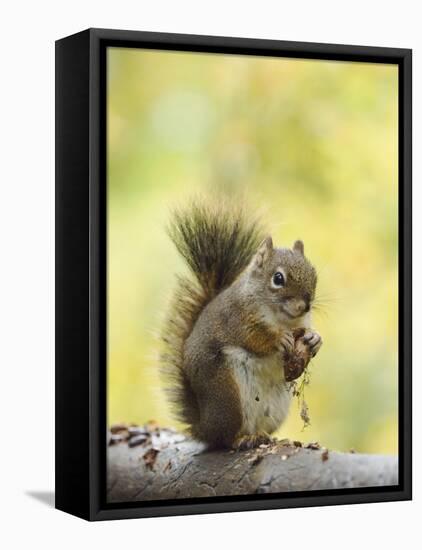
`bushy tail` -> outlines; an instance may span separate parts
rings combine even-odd
[[[183,369],[183,347],[198,317],[203,309],[217,294],[230,285],[248,264],[264,236],[263,232],[257,220],[246,216],[241,208],[211,205],[201,202],[195,202],[186,209],[175,211],[167,232],[189,267],[192,277],[178,278],[176,290],[163,331],[162,339],[166,348],[161,357],[162,372],[169,400],[178,419],[191,426],[198,423],[198,410],[196,400]]]

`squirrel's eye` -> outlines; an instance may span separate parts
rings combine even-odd
[[[273,285],[276,287],[280,287],[284,286],[285,282],[285,278],[282,272],[276,272],[273,276]]]

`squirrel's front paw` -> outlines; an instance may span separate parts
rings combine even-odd
[[[284,331],[282,334],[280,345],[280,351],[284,352],[286,354],[290,354],[293,352],[295,344],[295,339],[294,335],[292,331]]]
[[[303,337],[302,336],[303,341],[309,348],[310,353],[311,357],[314,357],[317,353],[321,347],[323,342],[321,337],[320,334],[315,331],[307,331]]]

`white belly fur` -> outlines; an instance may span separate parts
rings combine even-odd
[[[232,369],[239,388],[240,398],[242,403],[243,417],[241,435],[255,434],[263,431],[271,433],[280,427],[287,416],[291,399],[291,395],[285,382],[283,365],[279,354],[263,358],[256,357],[242,348],[231,346],[225,348],[225,353],[228,363]]]

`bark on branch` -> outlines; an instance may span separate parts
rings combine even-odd
[[[112,444],[108,448],[108,503],[166,499],[250,494],[382,486],[392,486],[398,483],[398,457],[334,452],[317,447],[301,447],[285,440],[276,444],[249,451],[235,452],[226,450],[210,452],[205,451],[203,445],[173,430],[153,428],[132,428],[132,433],[128,434],[127,428],[123,427],[110,436]]]

